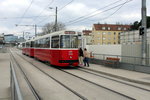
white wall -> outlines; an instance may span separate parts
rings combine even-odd
[[[121,45],[87,45],[86,47],[89,52],[92,52],[98,54],[103,54],[116,55],[121,55]]]

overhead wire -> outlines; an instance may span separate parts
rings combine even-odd
[[[47,9],[54,1],[55,0],[51,0],[51,2],[41,11],[37,17],[32,20],[35,21],[38,17],[39,16],[46,10],[44,9]]]
[[[74,0],[71,0],[71,1],[67,3],[67,4],[57,10],[60,11],[64,9],[64,8],[71,4]],[[36,24],[42,23],[43,22],[49,18],[49,17],[46,18],[37,22]]]
[[[13,19],[24,19],[29,18],[33,18],[38,17],[36,16],[30,16],[28,17],[6,17],[0,18],[0,20],[4,20]],[[53,16],[55,15],[49,15],[45,16],[38,16],[39,17],[44,17]]]
[[[112,16],[116,13],[124,6],[128,0],[126,0],[126,2],[125,2],[117,9],[111,14],[105,17],[100,19],[100,20],[98,21],[107,19]],[[89,21],[93,21],[95,20],[91,20]]]
[[[93,14],[108,7],[113,5],[122,1],[123,0],[118,0],[105,6],[96,10],[92,12],[79,17],[72,20],[68,21],[69,22],[75,21],[83,18]]]
[[[68,24],[68,25],[76,23],[90,18],[95,16],[101,13],[103,13],[118,7],[123,5],[133,0],[129,0],[125,2],[117,5],[108,9],[104,10],[101,12],[91,15],[79,20],[75,21],[74,20],[72,21],[67,22]]]
[[[71,0],[71,1],[67,3],[67,4],[62,7],[57,10],[60,11],[66,7],[67,6],[71,4],[74,0]]]
[[[34,0],[32,0],[27,8],[23,14],[22,17],[23,18],[32,5]],[[21,24],[22,20],[21,21],[17,24]]]

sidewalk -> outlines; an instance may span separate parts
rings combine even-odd
[[[118,69],[108,67],[101,65],[94,64],[90,64],[90,67],[84,67],[89,69],[92,70],[93,70],[100,73],[110,76],[118,78],[123,80],[137,83],[146,85],[150,86],[150,74],[143,73],[139,72],[132,71],[121,69],[118,68]]]
[[[10,65],[10,61],[9,63],[10,57],[8,53],[0,53],[0,100],[10,100],[10,66],[9,68]]]

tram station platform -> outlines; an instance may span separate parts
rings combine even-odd
[[[0,53],[0,100],[10,100],[10,57],[8,53]]]
[[[114,68],[103,66],[105,65],[90,64],[90,67],[83,66],[81,67],[87,68],[91,70],[93,70],[100,73],[113,77],[114,77],[127,81],[134,82],[136,83],[150,86],[150,74],[143,73],[134,71],[125,70],[125,69]]]

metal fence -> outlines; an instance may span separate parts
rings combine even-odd
[[[116,55],[102,54],[98,54],[94,53],[92,54],[93,58],[93,59],[104,60],[108,59],[106,58],[108,57],[119,58],[120,59],[119,62],[121,63],[125,63],[137,65],[148,66],[150,66],[150,58],[134,57],[132,56],[126,56]],[[146,62],[144,65],[142,62],[144,59]]]
[[[23,99],[19,86],[16,76],[16,75],[12,62],[10,62],[10,73],[11,77],[10,75],[11,79],[10,83],[11,85],[11,100],[23,100]]]

